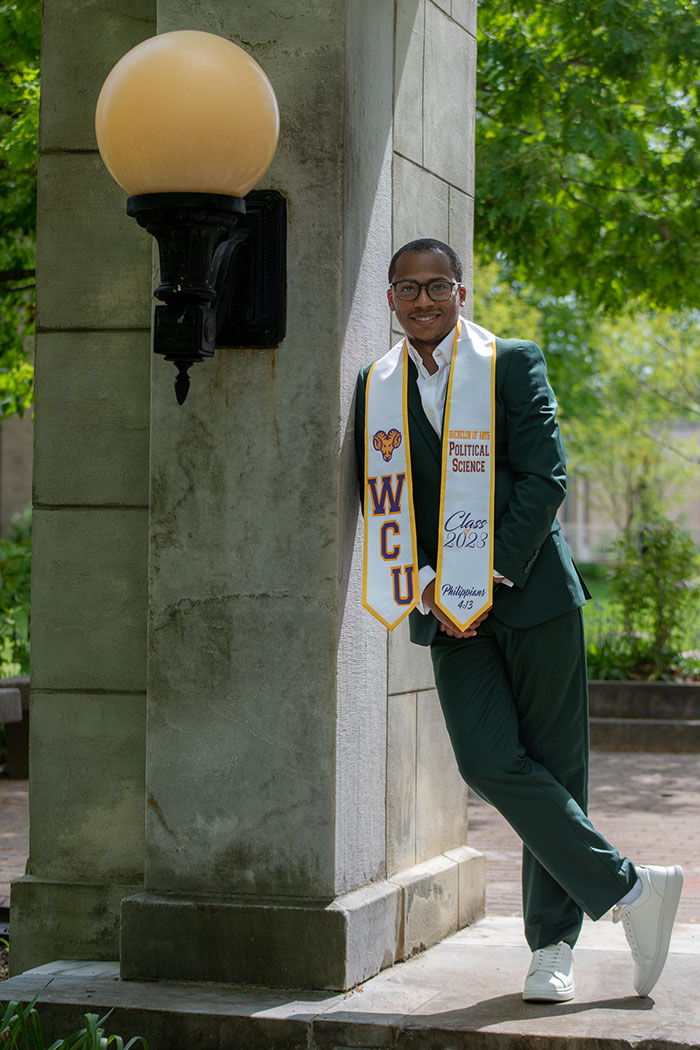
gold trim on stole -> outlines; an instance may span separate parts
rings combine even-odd
[[[459,318],[455,333],[443,422],[440,503],[438,528],[439,528],[435,594],[435,604],[459,630],[463,631],[486,610],[490,609],[493,603],[493,578],[494,520],[495,458],[493,454],[495,447],[495,371],[496,353],[495,342],[492,341],[491,368],[491,440],[489,506],[489,573],[486,602],[462,624],[455,620],[452,612],[445,608],[440,600],[440,589],[442,573],[444,504],[447,472],[449,423],[452,390],[458,343],[462,326],[462,318]]]
[[[402,400],[403,438],[406,467],[406,498],[408,499],[414,595],[411,605],[402,610],[401,615],[392,623],[387,622],[367,601],[368,556],[369,488],[368,480],[369,442],[369,416],[368,409],[370,382],[375,367],[378,362],[374,362],[369,371],[365,388],[364,479],[363,504],[364,515],[362,605],[369,612],[389,630],[392,630],[402,622],[416,606],[420,600],[418,574],[417,544],[413,493],[407,396],[408,372],[408,353],[405,339],[402,350]]]

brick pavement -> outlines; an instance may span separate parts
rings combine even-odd
[[[28,789],[28,780],[16,781],[0,778],[0,908],[9,906],[10,882],[24,874],[29,850]]]
[[[681,922],[700,922],[700,755],[594,752],[591,757],[590,814],[595,825],[620,851],[641,862],[658,863],[679,863],[684,867],[685,881],[678,917]],[[487,914],[491,916],[517,916],[521,914],[520,889],[520,844],[518,838],[498,813],[470,793],[468,844],[485,853],[487,860]],[[0,906],[9,904],[9,883],[24,873],[28,850],[28,782],[0,779]]]
[[[594,824],[620,852],[642,863],[680,863],[684,870],[684,889],[677,916],[678,922],[700,922],[700,754],[687,754],[592,752],[591,760],[589,813]],[[520,841],[504,819],[491,807],[470,792],[468,844],[485,853],[487,864],[487,916],[516,916],[521,914],[520,885]]]

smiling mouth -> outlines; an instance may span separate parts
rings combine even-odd
[[[412,315],[411,319],[414,323],[421,324],[429,324],[439,319],[440,315],[439,313],[426,314]]]

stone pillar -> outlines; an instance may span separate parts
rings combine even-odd
[[[151,252],[148,240],[124,212],[124,196],[106,172],[96,151],[93,110],[99,88],[110,68],[125,51],[155,31],[155,5],[146,0],[119,0],[106,11],[100,0],[49,0],[44,4],[38,224],[38,309],[36,351],[30,766],[30,854],[26,876],[12,885],[12,972],[60,957],[108,959],[118,955],[120,898],[142,885],[144,848],[143,812],[146,651],[150,303],[144,293],[151,276]]]
[[[392,4],[355,0],[281,5],[262,1],[235,5],[219,0],[202,11],[198,27],[231,36],[265,67],[282,105],[279,153],[263,184],[279,189],[289,199],[288,336],[278,350],[227,350],[193,372],[191,392],[182,410],[174,402],[169,367],[156,360],[152,371],[151,480],[145,891],[123,902],[121,966],[124,977],[211,979],[295,986],[349,987],[394,960],[400,890],[385,881],[385,723],[386,667],[384,632],[359,610],[356,565],[351,595],[347,593],[357,510],[355,472],[350,436],[344,434],[357,370],[389,338],[383,272],[391,247]],[[189,25],[183,3],[159,3],[158,31]]]
[[[261,62],[279,96],[282,126],[278,154],[262,185],[284,192],[289,204],[288,335],[278,350],[226,350],[191,370],[192,389],[182,409],[174,402],[172,366],[157,358],[150,363],[150,407],[146,400],[149,237],[123,215],[124,200],[101,169],[83,116],[69,165],[43,193],[44,309],[76,360],[64,377],[58,348],[43,354],[43,425],[38,423],[37,489],[57,503],[37,537],[39,653],[35,667],[31,874],[14,887],[21,968],[52,958],[113,958],[119,932],[122,977],[346,988],[462,925],[483,908],[483,866],[466,842],[466,794],[453,769],[424,653],[406,654],[362,608],[351,403],[357,370],[391,345],[384,289],[392,246],[417,234],[450,237],[469,262],[474,36],[472,0],[238,0],[157,0],[154,26],[137,23],[136,39],[178,28],[199,28],[232,38]],[[98,4],[71,4],[73,27],[63,29],[66,3],[45,0],[48,55],[70,31],[76,54],[111,51],[101,75],[129,44],[115,45],[115,26],[129,21],[131,0],[114,0],[121,14],[98,17]],[[88,298],[68,307],[55,275],[76,173],[86,172],[88,210],[70,246]],[[50,789],[59,782],[65,803],[83,817],[76,838],[64,840]],[[64,428],[80,467],[77,478],[60,457]],[[69,95],[58,49],[53,74],[62,106]],[[91,82],[80,103],[91,116],[99,85]],[[50,134],[62,135],[60,117],[44,110]],[[150,420],[148,467],[144,460],[143,426]],[[455,76],[445,79],[444,57],[457,64]],[[92,324],[83,342],[74,336],[80,324]],[[48,149],[43,172],[60,163]],[[135,372],[124,389],[125,360]]]

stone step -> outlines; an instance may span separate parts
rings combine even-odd
[[[692,720],[700,720],[700,683],[633,682],[591,681],[589,685],[590,713],[594,718]]]
[[[586,920],[575,953],[577,996],[569,1003],[524,1003],[521,997],[522,983],[531,957],[523,938],[522,918],[487,918],[400,965],[386,970],[349,993],[268,990],[252,987],[121,981],[117,962],[54,962],[6,981],[2,997],[26,1001],[37,993],[46,1041],[76,1031],[83,1010],[102,1013],[114,1008],[106,1026],[109,1033],[146,1036],[151,1050],[209,1046],[227,1050],[364,1050],[569,1050],[618,1050],[635,1047],[657,1050],[696,1050],[700,1043],[700,1014],[696,1006],[700,982],[700,926],[676,925],[664,974],[648,999],[639,999],[632,990],[633,962],[621,930],[605,919],[596,924]]]
[[[688,753],[700,753],[700,720],[687,720],[656,718],[606,718],[590,717],[590,745],[592,750],[600,751]]]

